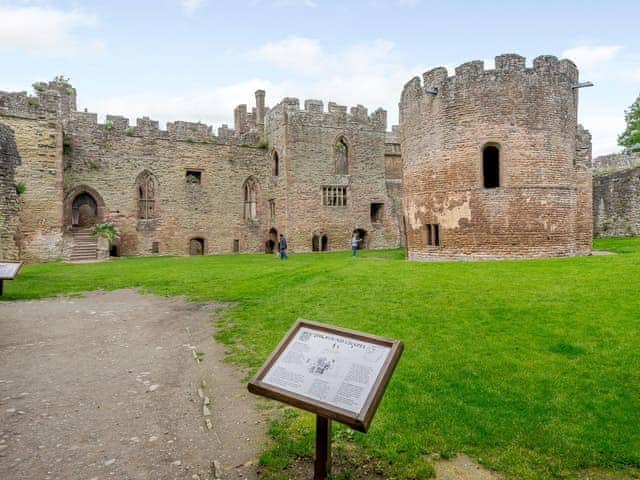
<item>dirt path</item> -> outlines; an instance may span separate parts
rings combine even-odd
[[[255,461],[265,441],[265,420],[255,407],[255,399],[247,393],[241,371],[223,362],[224,348],[212,340],[211,312],[217,304],[189,304],[180,299],[141,295],[129,289],[113,292],[92,292],[81,298],[61,298],[37,301],[0,303],[0,478],[16,480],[177,479],[214,479],[214,459],[222,465],[222,478],[255,478]],[[210,399],[210,416],[206,416],[202,395]],[[200,364],[195,360],[193,351],[202,353]]]

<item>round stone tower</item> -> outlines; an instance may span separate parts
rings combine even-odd
[[[417,76],[404,86],[400,103],[400,134],[403,162],[404,211],[409,259],[422,260],[445,258],[495,258],[561,256],[589,253],[591,246],[591,206],[590,135],[577,125],[578,71],[574,63],[551,56],[541,56],[534,59],[532,68],[526,68],[525,58],[514,54],[496,56],[494,70],[485,70],[482,61],[473,61],[457,67],[454,76],[448,76],[446,68],[437,68],[424,73],[422,82]]]

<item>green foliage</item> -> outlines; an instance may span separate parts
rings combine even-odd
[[[40,101],[36,98],[29,98],[28,101],[28,105],[31,106],[36,107],[40,106]]]
[[[33,84],[33,86],[34,90],[38,92],[42,92],[46,91],[47,88],[47,84],[44,82],[37,82]]]
[[[125,135],[130,137],[134,135],[134,131],[132,127],[128,127],[125,131]]]
[[[25,193],[27,189],[26,184],[23,182],[17,182],[15,185],[16,193],[17,195],[21,195]]]
[[[632,154],[635,153],[640,153],[640,95],[625,113],[625,119],[627,126],[625,130],[618,138],[618,142],[620,146],[624,147],[626,153]]]
[[[261,138],[257,145],[257,147],[263,149],[267,149],[269,145],[268,141],[264,138]]]
[[[403,340],[406,348],[368,433],[364,435],[336,426],[337,474],[350,478],[424,479],[432,474],[428,456],[435,453],[446,459],[461,451],[514,479],[636,478],[640,472],[640,359],[638,317],[640,310],[640,238],[596,239],[595,247],[609,250],[617,255],[550,259],[483,262],[405,262],[403,250],[362,250],[356,259],[347,252],[292,254],[286,263],[267,255],[120,258],[107,263],[26,265],[18,279],[5,286],[5,294],[0,300],[21,300],[96,289],[138,288],[160,295],[184,295],[191,301],[218,301],[235,303],[218,321],[216,338],[229,346],[231,360],[255,372],[298,316]],[[275,443],[261,457],[263,478],[300,478],[284,467],[312,461],[312,417],[292,410],[273,424],[270,431]],[[597,471],[595,478],[583,473]]]
[[[99,223],[94,226],[91,232],[92,235],[97,237],[102,236],[108,238],[111,243],[114,240],[118,234],[117,230],[113,224],[109,222],[105,222],[103,223]]]
[[[98,170],[99,168],[99,164],[94,160],[88,160],[88,165],[90,170]]]
[[[114,127],[113,121],[109,120],[108,119],[105,123],[105,128],[108,130],[112,130]]]
[[[193,185],[200,184],[200,180],[197,175],[192,174],[188,174],[185,178],[186,183],[189,184]]]
[[[70,96],[73,94],[73,89],[71,87],[67,87],[65,90],[66,94]]]

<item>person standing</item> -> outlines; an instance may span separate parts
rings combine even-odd
[[[362,240],[363,239],[359,239],[356,231],[354,231],[352,236],[351,243],[352,252],[352,256],[355,257],[359,244]]]
[[[280,255],[280,259],[283,260],[288,258],[286,251],[287,249],[287,243],[285,238],[283,234],[280,234],[278,245]]]

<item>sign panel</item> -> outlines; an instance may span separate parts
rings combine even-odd
[[[270,397],[312,412],[344,423],[362,431],[366,431],[402,351],[403,346],[401,342],[363,333],[299,319],[248,386],[251,392]]]
[[[22,264],[19,262],[0,262],[0,280],[13,280],[19,271]]]

